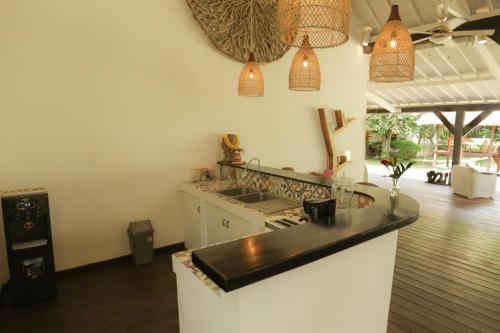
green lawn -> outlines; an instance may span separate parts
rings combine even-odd
[[[478,158],[463,158],[462,163],[464,164],[466,163],[474,167],[481,167],[485,168],[487,165],[487,158],[476,159]],[[431,169],[432,167],[432,158],[428,159],[414,159],[415,163],[412,168]],[[438,168],[446,168],[446,156],[439,156],[437,164]],[[375,165],[380,164],[380,159],[372,158],[374,157],[370,157],[366,159],[366,165]],[[491,169],[496,169],[496,165],[493,160],[491,163]],[[451,168],[451,157],[449,164]]]

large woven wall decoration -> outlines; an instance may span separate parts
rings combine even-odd
[[[194,17],[217,49],[234,59],[244,63],[248,60],[251,46],[250,27],[250,12],[251,8],[249,0],[186,0],[192,11]],[[282,57],[291,48],[281,41],[278,34],[277,21],[277,0],[254,0],[253,16],[254,24],[253,37],[254,41],[253,50],[258,63],[269,63]]]

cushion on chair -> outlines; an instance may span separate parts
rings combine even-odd
[[[493,197],[496,191],[496,184],[497,182],[495,174],[487,174],[476,171],[475,169],[468,166],[453,166],[451,184],[454,193],[470,198],[484,197],[489,198]]]

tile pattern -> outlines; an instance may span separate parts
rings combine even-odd
[[[222,199],[231,203],[245,208],[251,210],[256,213],[260,214],[266,217],[274,216],[276,214],[266,214],[242,202],[235,200],[235,199],[218,193],[219,190],[228,188],[239,185],[232,180],[222,179],[212,179],[214,180],[205,181],[187,182],[194,186],[201,191],[217,195]]]
[[[188,182],[198,189],[208,193],[218,195],[221,199],[240,206],[262,215],[265,218],[277,216],[285,216],[293,218],[299,218],[304,216],[304,212],[302,207],[287,210],[268,214],[259,211],[251,206],[236,200],[233,198],[217,193],[219,190],[239,185],[231,180],[223,179],[215,179],[207,181]],[[295,200],[302,200],[297,198],[297,194],[295,197],[286,195],[286,193],[299,193],[301,189],[306,188],[306,192],[309,191],[307,184],[296,182],[289,183],[292,189],[287,188],[285,182],[279,184],[283,187],[277,189],[273,186],[270,190],[271,193],[275,194]],[[369,197],[361,195],[355,193],[351,201],[350,209],[360,209],[365,208],[372,204],[373,200]],[[319,195],[322,193],[314,192],[310,193],[317,193],[318,195],[312,197],[328,198],[326,190],[323,197]],[[247,183],[246,186],[257,187]],[[337,212],[342,211],[342,209],[337,208]],[[288,181],[288,179],[282,179],[283,181]]]
[[[210,289],[220,296],[220,294],[222,289],[216,285],[213,281],[192,263],[192,252],[194,250],[189,250],[173,254],[173,256],[183,264],[187,268],[204,284]]]
[[[222,166],[222,178],[231,180],[235,183],[243,184],[250,187],[254,187],[269,191],[272,193],[294,200],[302,201],[303,199],[312,198],[321,198],[323,199],[331,197],[331,191],[330,187],[305,183],[297,180],[293,180],[272,175],[260,174],[256,171],[250,170],[246,170],[229,166]]]
[[[310,198],[315,198],[326,199],[331,197],[331,188],[327,186],[316,185],[286,178],[263,174],[261,175],[257,172],[249,169],[247,173],[244,169],[228,166],[222,166],[222,178],[229,180],[235,184],[243,184],[250,187],[259,188],[289,199],[299,201]],[[351,208],[364,208],[371,204],[371,199],[367,197],[361,196],[355,194],[351,204]]]

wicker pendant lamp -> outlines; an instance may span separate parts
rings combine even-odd
[[[378,34],[372,53],[370,64],[370,80],[377,82],[399,82],[412,81],[414,78],[415,64],[415,53],[411,36],[409,32],[402,22],[399,14],[398,5],[393,3],[390,16],[387,22]]]
[[[262,97],[264,93],[264,85],[263,76],[258,63],[256,61],[253,53],[251,51],[248,61],[243,68],[240,74],[238,89],[238,95],[248,97]]]
[[[238,95],[246,97],[262,97],[264,94],[264,82],[262,73],[259,65],[256,61],[253,51],[253,42],[254,44],[253,35],[253,6],[254,0],[251,0],[250,5],[250,39],[251,37],[250,45],[251,43],[250,49],[249,58],[247,62],[244,66],[240,74],[239,82],[238,87]]]
[[[312,48],[326,48],[338,46],[346,42],[349,38],[349,34],[351,11],[351,0],[278,0],[278,7],[277,11],[278,19],[278,28],[281,40],[288,45],[300,48],[305,35],[309,36],[309,41]]]
[[[320,90],[321,78],[320,66],[316,55],[313,49],[311,48],[308,35],[304,35],[302,45],[295,55],[292,62],[289,75],[289,89],[297,91],[316,91]]]

